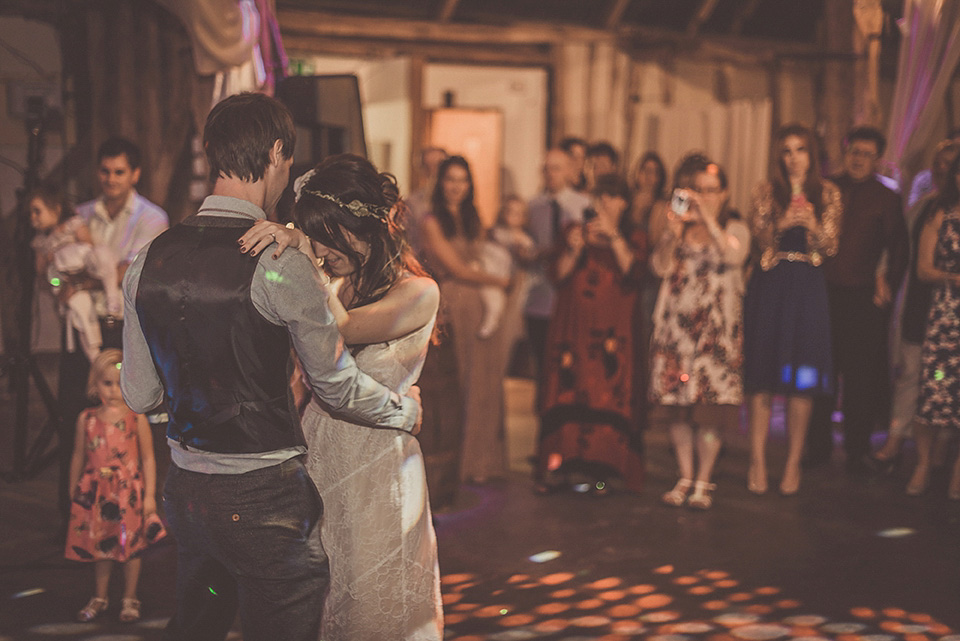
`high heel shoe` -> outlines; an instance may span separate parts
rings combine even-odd
[[[906,495],[913,497],[917,497],[922,495],[926,492],[930,478],[929,470],[918,477],[917,471],[915,471],[906,488]]]
[[[675,507],[681,506],[687,501],[687,496],[694,484],[692,479],[681,478],[672,489],[661,496],[661,500],[664,504]]]
[[[694,490],[687,500],[687,505],[691,508],[699,510],[707,510],[712,506],[713,500],[711,493],[716,489],[716,485],[712,483],[704,481],[696,481],[694,485]]]
[[[748,480],[747,487],[750,492],[757,495],[763,495],[768,489],[767,475],[764,469],[761,475],[759,465],[751,464],[748,470]]]
[[[790,468],[785,469],[783,477],[780,484],[779,491],[782,496],[791,496],[797,494],[800,488],[801,474],[800,464],[799,466],[798,464],[792,474]]]

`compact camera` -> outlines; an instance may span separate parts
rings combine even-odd
[[[689,210],[691,202],[688,190],[678,189],[674,191],[671,203],[671,209],[676,213],[682,216],[686,214]]]

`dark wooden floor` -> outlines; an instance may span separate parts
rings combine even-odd
[[[942,472],[926,497],[904,497],[905,468],[883,478],[848,476],[839,465],[806,474],[800,496],[784,498],[772,493],[758,498],[748,493],[743,480],[747,459],[743,433],[731,435],[718,468],[715,507],[705,514],[660,505],[656,498],[674,482],[674,468],[664,434],[648,434],[648,488],[642,495],[615,494],[600,497],[574,492],[536,497],[526,474],[518,472],[488,485],[462,487],[456,505],[436,515],[448,639],[566,639],[649,639],[659,641],[761,639],[836,639],[840,641],[960,641],[960,505],[946,501]],[[74,624],[73,615],[88,599],[92,583],[90,567],[63,560],[55,503],[57,474],[50,466],[32,479],[0,483],[0,641],[71,639],[156,639],[172,608],[173,544],[163,543],[146,552],[141,590],[145,621],[132,626],[115,623],[116,610],[100,624]],[[9,470],[13,402],[4,385],[0,400],[0,469]],[[522,386],[513,389],[511,424],[515,432],[529,429]],[[775,432],[771,441],[771,474],[783,460],[783,436]],[[529,435],[511,434],[515,450],[530,442]],[[515,468],[524,458],[514,451]]]

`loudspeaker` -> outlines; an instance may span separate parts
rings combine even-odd
[[[356,75],[339,75],[311,76],[294,76],[283,79],[277,86],[276,97],[291,110],[298,134],[293,162],[312,165],[327,156],[342,153],[352,153],[366,157],[366,151],[358,81]]]

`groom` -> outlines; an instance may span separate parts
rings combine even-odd
[[[229,590],[236,589],[245,641],[317,639],[327,582],[327,560],[311,533],[322,513],[322,502],[303,465],[305,443],[287,387],[292,346],[318,397],[336,411],[367,424],[418,432],[420,408],[418,398],[400,397],[359,371],[342,341],[309,259],[299,252],[285,252],[275,261],[267,250],[255,258],[239,252],[237,242],[243,232],[275,206],[288,181],[295,140],[293,121],[283,104],[265,95],[249,93],[227,98],[210,111],[203,133],[214,189],[196,214],[161,235],[136,256],[124,279],[125,315],[121,385],[128,406],[143,413],[165,401],[171,412],[167,435],[173,460],[164,491],[165,508],[178,546],[177,611],[168,629],[176,639],[204,638],[212,615],[203,611],[204,586],[216,592],[208,577],[217,577]]]

